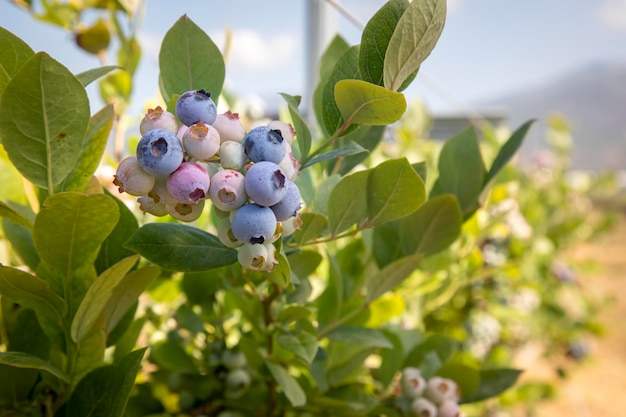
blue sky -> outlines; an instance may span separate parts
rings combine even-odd
[[[448,0],[448,18],[441,38],[433,53],[422,66],[421,73],[405,94],[422,99],[434,112],[459,110],[476,102],[540,85],[571,70],[599,62],[626,62],[626,0]],[[175,1],[149,0],[139,35],[145,53],[136,81],[134,103],[139,109],[150,99],[157,96],[157,59],[160,42],[165,32],[181,15],[186,14],[209,34],[220,47],[223,42],[226,27],[231,28],[234,37],[232,55],[227,67],[227,86],[241,96],[270,96],[282,91],[295,95],[306,95],[305,75],[306,0],[222,1],[181,0]],[[0,25],[21,37],[36,50],[45,50],[76,73],[100,65],[96,58],[78,50],[69,34],[54,26],[37,22],[6,0],[0,6]],[[364,23],[385,2],[380,0],[339,0],[342,6]],[[331,24],[352,45],[360,42],[360,29],[338,13]]]

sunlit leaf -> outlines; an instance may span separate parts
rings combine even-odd
[[[340,80],[335,85],[334,95],[336,104],[345,122],[352,124],[363,125],[386,125],[391,124],[399,120],[406,110],[406,101],[403,94],[385,88],[362,80]]]
[[[9,366],[21,368],[34,369],[47,372],[64,382],[69,382],[69,378],[67,374],[48,361],[42,359],[36,356],[20,352],[0,352],[0,364],[10,365]]]

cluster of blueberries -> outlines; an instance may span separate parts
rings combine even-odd
[[[169,215],[184,222],[195,221],[201,214],[207,199],[213,203],[215,211],[221,219],[217,229],[220,242],[229,247],[238,248],[238,260],[244,268],[271,271],[277,262],[274,242],[282,235],[292,233],[298,226],[301,203],[300,192],[294,181],[299,173],[300,164],[293,156],[291,146],[295,133],[288,123],[277,121],[246,131],[237,114],[228,111],[219,115],[210,94],[202,90],[191,90],[180,95],[175,106],[176,116],[160,107],[148,110],[139,127],[142,136],[138,143],[135,156],[130,156],[122,160],[117,168],[113,183],[122,191],[137,197],[142,211],[157,216]]]
[[[459,408],[460,391],[456,382],[450,379],[438,376],[434,376],[426,380],[422,375],[419,368],[411,367],[407,367],[403,369],[401,379],[402,391],[402,395],[409,403],[409,414],[421,417],[460,417],[464,415]]]

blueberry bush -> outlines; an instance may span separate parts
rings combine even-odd
[[[14,34],[0,28],[0,97],[2,259],[0,270],[0,415],[5,416],[279,416],[461,416],[459,404],[481,404],[514,386],[520,373],[508,358],[489,356],[501,345],[514,350],[515,344],[499,333],[485,342],[478,323],[484,315],[504,326],[490,300],[529,291],[543,297],[545,274],[555,273],[558,230],[537,228],[553,213],[536,213],[541,187],[526,195],[528,176],[509,165],[533,123],[529,121],[501,140],[490,129],[467,128],[438,147],[412,127],[420,116],[408,106],[404,94],[444,28],[446,0],[391,0],[372,16],[362,33],[361,44],[352,46],[337,35],[321,58],[313,108],[317,126],[310,126],[300,111],[301,97],[281,92],[285,109],[280,120],[255,124],[231,111],[217,111],[231,100],[224,89],[225,65],[221,50],[187,15],[174,22],[162,41],[159,60],[161,105],[146,109],[145,118],[124,133],[132,79],[141,51],[134,35],[116,31],[120,45],[117,64],[75,74],[45,52],[35,52]],[[119,14],[112,13],[112,19],[75,32],[78,46],[101,56],[110,44],[109,26],[120,29]],[[38,18],[79,28],[80,11],[55,5]],[[536,244],[530,244],[524,226],[554,243],[553,251],[534,264]],[[96,81],[107,105],[93,113],[84,87]],[[106,179],[94,175],[103,164],[116,172]],[[558,192],[549,211],[563,205]],[[504,235],[495,230],[504,221],[509,229]],[[113,155],[106,145],[115,136]]]

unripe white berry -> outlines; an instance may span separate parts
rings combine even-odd
[[[137,156],[129,156],[121,161],[118,166],[114,178],[113,184],[118,186],[119,192],[121,193],[125,192],[134,196],[141,196],[150,192],[154,186],[155,182],[155,177],[142,169],[136,157]]]
[[[295,231],[300,229],[303,223],[300,212],[298,212],[295,216],[281,222],[280,223],[282,227],[282,236],[284,237],[292,235]]]
[[[241,142],[230,141],[226,141],[221,143],[218,153],[222,167],[226,169],[230,169],[238,171],[242,171],[246,163],[247,159],[244,147]]]
[[[422,396],[426,388],[426,382],[421,375],[421,371],[417,368],[413,367],[407,367],[402,370],[401,382],[402,384],[402,391],[405,397],[411,399],[415,399]]]
[[[218,238],[222,244],[223,244],[227,247],[234,248],[243,245],[243,242],[239,241],[232,233],[230,218],[226,217],[220,220],[218,227]]]
[[[238,260],[241,265],[245,268],[256,270],[264,270],[268,256],[267,249],[263,244],[256,244],[246,243],[238,250]]]
[[[183,135],[182,143],[186,153],[191,157],[197,160],[206,161],[213,157],[218,152],[220,144],[220,137],[218,132],[213,126],[200,122],[191,126]]]
[[[446,400],[439,406],[438,411],[438,417],[460,417],[460,412],[458,404],[456,401]]]
[[[165,204],[169,214],[174,218],[184,222],[190,222],[194,221],[198,219],[202,213],[206,200],[199,200],[198,203],[192,204],[181,203],[171,204]]]
[[[245,129],[239,118],[238,113],[233,113],[230,111],[217,115],[216,120],[212,123],[215,128],[219,132],[222,143],[228,141],[242,142],[245,136]]]
[[[432,403],[432,402],[425,398],[421,397],[414,400],[411,406],[412,409],[415,414],[420,417],[437,417],[437,409],[436,405]]]
[[[293,182],[296,179],[300,173],[300,169],[301,165],[299,161],[294,157],[290,143],[286,143],[286,150],[285,155],[281,161],[278,165],[282,168],[285,173],[286,178]]]
[[[168,211],[165,204],[162,202],[156,202],[150,194],[139,197],[137,201],[140,205],[140,210],[145,213],[148,213],[154,216],[158,217],[162,217],[168,215]]]
[[[442,404],[443,402],[448,400],[458,402],[460,396],[460,392],[457,384],[453,380],[436,376],[429,379],[427,383],[425,395],[437,404]]]
[[[146,134],[148,131],[156,129],[162,129],[170,132],[176,134],[178,130],[178,123],[174,114],[164,110],[158,105],[155,109],[149,109],[140,123],[139,130],[142,136]]]
[[[279,263],[277,259],[276,258],[276,250],[275,246],[271,243],[265,243],[263,244],[266,248],[267,254],[267,258],[265,264],[264,270],[267,271],[272,271],[275,265]]]

